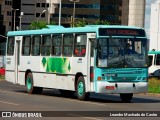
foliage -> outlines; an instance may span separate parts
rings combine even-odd
[[[74,27],[83,27],[88,24],[86,20],[84,18],[83,20],[79,20],[74,23]]]
[[[0,80],[4,80],[5,78],[5,76],[0,75]]]
[[[93,24],[98,25],[109,25],[109,22],[106,20],[99,20],[99,19]]]
[[[148,87],[148,92],[153,93],[160,93],[160,79],[156,78],[151,78],[150,80],[149,78]]]
[[[78,20],[74,23],[74,27],[83,27],[88,24],[95,25],[109,25],[109,22],[106,20],[99,20],[99,19],[96,21],[91,23],[87,22],[84,18],[83,20]]]
[[[30,26],[29,29],[33,30],[38,29],[47,28],[48,23],[45,21],[40,21],[36,22],[38,21],[33,21]],[[55,21],[51,21],[50,23],[51,25],[55,25],[57,23]]]

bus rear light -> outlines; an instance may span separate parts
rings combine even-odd
[[[90,78],[93,79],[94,75],[93,73],[90,73]]]
[[[94,70],[92,65],[90,68],[90,81],[92,81],[93,83],[94,77]]]
[[[94,82],[93,81],[94,77],[94,74],[92,73],[90,73],[90,81]]]
[[[115,88],[115,86],[106,86],[106,89],[109,90],[114,90]]]

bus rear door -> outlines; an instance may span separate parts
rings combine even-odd
[[[16,44],[15,45],[15,83],[19,83],[19,72],[20,58],[20,50],[21,52],[20,47],[22,39],[22,36],[16,36],[15,39]]]

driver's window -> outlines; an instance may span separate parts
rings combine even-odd
[[[107,67],[107,61],[108,53],[107,55],[108,51],[107,53],[108,49],[108,40],[106,39],[99,39],[98,48],[98,60],[99,58],[98,62],[98,66],[101,67]]]

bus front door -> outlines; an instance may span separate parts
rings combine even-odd
[[[19,72],[20,58],[20,45],[22,38],[21,36],[16,36],[18,37],[15,37],[16,44],[15,47],[15,83],[19,83]]]
[[[90,68],[89,66],[90,70],[89,72],[90,76],[90,90],[93,91],[94,91],[94,79],[93,81],[94,77],[94,54],[95,40],[97,39],[93,38],[90,38],[89,42],[90,41],[89,47],[90,45],[89,50],[90,56],[89,54],[90,58],[90,66],[89,64]]]

